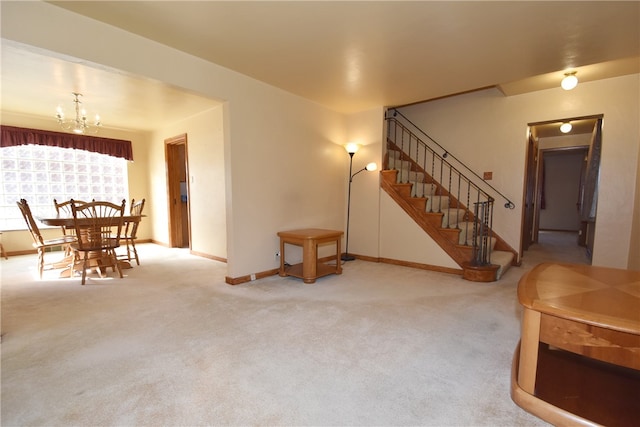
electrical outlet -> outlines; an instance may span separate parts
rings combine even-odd
[[[257,280],[256,279],[256,275],[255,274],[251,274],[250,276],[250,280],[253,281]]]

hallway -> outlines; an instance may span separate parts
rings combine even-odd
[[[578,237],[577,232],[554,231],[539,231],[539,241],[532,244],[528,250],[524,252],[522,259],[523,263],[531,267],[537,263],[550,261],[583,264],[591,265],[591,263],[585,248],[577,245]]]

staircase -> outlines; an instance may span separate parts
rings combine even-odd
[[[462,268],[464,279],[481,282],[497,281],[511,265],[517,265],[517,252],[492,230],[494,198],[479,187],[485,182],[477,184],[463,174],[446,159],[451,155],[426,135],[421,139],[415,134],[421,131],[406,118],[402,122],[397,118],[398,111],[393,117],[387,117],[387,149],[381,174],[381,188]],[[507,198],[506,208],[514,208]],[[436,152],[439,147],[444,155]],[[431,146],[423,140],[432,142]],[[416,130],[409,130],[412,125]]]

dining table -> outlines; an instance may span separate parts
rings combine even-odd
[[[34,216],[38,221],[48,226],[63,227],[66,229],[73,229],[76,223],[73,216],[67,215],[63,213],[59,213],[54,215]],[[55,263],[55,267],[64,268],[59,277],[73,277],[73,269],[71,256]],[[139,223],[145,215],[135,215],[127,214],[122,216],[123,224],[127,222]],[[81,228],[85,222],[87,227],[94,224],[95,220],[90,218],[77,218],[78,224]],[[92,256],[93,262],[96,267],[100,268],[101,261],[106,255],[97,253]],[[118,259],[117,261],[121,269],[125,269],[132,268],[131,263],[125,259]]]

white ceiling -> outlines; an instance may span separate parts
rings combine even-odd
[[[90,119],[99,114],[105,128],[149,131],[213,107],[217,102],[156,81],[126,74],[82,61],[2,40],[2,109],[23,115],[45,117],[55,121],[56,107],[62,107],[67,118],[75,115],[72,91],[83,94],[81,99]]]
[[[555,87],[566,70],[577,70],[581,82],[640,72],[640,2],[580,1],[559,2],[519,1],[506,2],[364,1],[147,1],[55,1],[50,3],[107,23],[192,54],[317,102],[337,111],[349,113],[381,106],[398,106],[498,85],[506,95]],[[2,60],[2,107],[6,110],[30,114],[51,116],[59,103],[71,107],[71,91],[83,92],[86,110],[99,112],[106,126],[134,129],[147,128],[158,122],[193,114],[217,103],[144,78],[135,78],[116,71],[16,45],[3,39]]]

